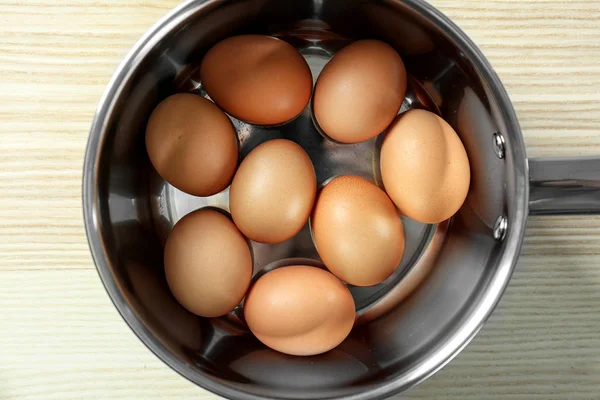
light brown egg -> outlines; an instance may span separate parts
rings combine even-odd
[[[275,139],[264,143],[253,149],[242,162],[232,182],[230,190],[230,212],[235,223],[244,235],[254,241],[273,244],[289,239],[301,230],[308,220],[313,206],[316,193],[316,178],[312,162],[304,150],[296,143],[283,139]]]
[[[250,123],[264,125],[280,124],[290,120],[300,114],[309,102],[312,91],[312,74],[306,61],[295,48],[288,43],[274,37],[259,35],[244,35],[230,37],[218,43],[208,51],[201,63],[200,74],[202,85],[213,100],[227,112],[237,118]]]
[[[318,196],[311,220],[313,235],[318,252],[327,268],[340,279],[355,286],[369,286],[377,284],[388,278],[397,268],[404,252],[405,240],[402,222],[392,202],[380,188],[363,178],[355,176],[342,176],[334,179],[325,186]]]
[[[180,190],[196,196],[211,196],[221,191],[229,185],[237,167],[239,156],[237,136],[230,120],[214,103],[202,97],[192,94],[183,93],[173,95],[162,101],[152,113],[147,126],[145,139],[148,155],[155,169],[166,181]]]
[[[180,304],[194,314],[205,317],[215,317],[225,315],[238,305],[248,289],[253,269],[251,252],[248,243],[229,218],[218,211],[211,209],[201,209],[187,215],[178,222],[168,236],[164,252],[164,262],[167,281],[171,291]]]
[[[453,128],[441,118],[431,112],[423,110],[411,110],[400,116],[389,129],[382,144],[380,163],[382,178],[387,192],[402,214],[423,223],[438,223],[451,217],[457,212],[464,202],[468,192],[470,183],[470,172],[469,161],[464,146]]]
[[[349,45],[335,54],[322,71],[316,84],[313,102],[314,117],[322,131],[331,138],[341,143],[355,143],[364,141],[374,137],[383,132],[400,110],[407,89],[407,77],[405,67],[399,54],[388,44],[375,40],[360,40]]]
[[[286,354],[305,356],[323,353],[332,349],[341,343],[349,334],[353,326],[355,318],[355,305],[350,291],[335,277],[327,271],[312,266],[288,266],[271,271],[257,280],[247,295],[244,306],[244,316],[249,328],[256,337],[268,347]]]

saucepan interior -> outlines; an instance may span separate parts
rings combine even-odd
[[[409,388],[441,368],[475,335],[498,301],[512,272],[523,236],[527,207],[527,167],[524,146],[514,112],[499,80],[476,47],[453,24],[427,4],[417,0],[392,1],[304,0],[242,0],[238,1],[191,1],[177,8],[142,39],[117,71],[100,105],[91,132],[84,169],[84,214],[90,246],[103,282],[120,313],[143,342],[165,362],[188,379],[223,396],[242,399],[379,398]],[[235,317],[205,320],[186,312],[171,296],[163,274],[162,253],[165,232],[186,212],[203,204],[202,200],[180,197],[157,176],[148,159],[144,145],[145,123],[158,102],[174,92],[199,90],[195,72],[205,52],[220,39],[240,33],[262,33],[282,36],[314,60],[325,60],[346,42],[367,37],[387,41],[401,54],[414,84],[407,108],[418,103],[441,114],[458,132],[467,150],[471,166],[471,188],[463,208],[444,228],[444,236],[436,251],[433,268],[419,287],[406,299],[378,318],[366,318],[340,347],[320,356],[297,358],[280,354],[263,347]],[[300,118],[289,127],[267,128],[245,126],[250,137],[260,130],[265,138],[294,133],[311,125],[309,108],[305,119]]]

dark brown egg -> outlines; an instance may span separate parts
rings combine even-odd
[[[214,103],[200,96],[182,93],[173,95],[162,101],[154,110],[147,125],[145,138],[148,155],[156,171],[169,183],[180,190],[196,196],[208,196],[216,194],[226,188],[230,183],[237,167],[239,156],[237,137],[231,121]]]
[[[251,252],[248,243],[230,219],[216,210],[208,209],[201,209],[185,216],[178,222],[168,236],[164,253],[165,274],[171,291],[180,304],[196,315],[207,317],[215,317],[227,314],[242,300],[249,286],[253,268]]]
[[[262,125],[270,125],[283,123],[292,119],[302,112],[308,103],[312,92],[312,76],[308,64],[296,49],[286,42],[270,36],[256,35],[243,35],[230,37],[218,43],[208,51],[201,63],[200,76],[203,87],[214,101],[227,112],[237,118],[250,123]]]

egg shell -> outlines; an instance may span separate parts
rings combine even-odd
[[[264,125],[280,124],[288,121],[300,114],[309,102],[312,91],[312,75],[309,67],[305,60],[295,48],[286,42],[273,37],[260,35],[243,35],[230,37],[218,43],[207,52],[202,61],[200,69],[200,77],[203,87],[214,101],[227,112],[237,118],[250,123]]]
[[[271,271],[257,280],[247,295],[244,306],[244,316],[250,330],[262,343],[275,350],[292,355],[305,356],[323,353],[332,349],[341,343],[349,335],[355,320],[355,304],[350,291],[335,277],[327,271],[312,266],[288,266]]]
[[[224,190],[230,183],[237,167],[239,159],[239,153],[237,137],[231,121],[214,103],[202,97],[192,94],[182,93],[170,96],[161,102],[152,113],[146,129],[145,141],[149,158],[157,172],[169,183],[180,190],[196,196],[210,196]]]
[[[452,217],[460,208],[464,202],[470,186],[470,170],[468,157],[462,142],[452,127],[436,114],[423,110],[411,110],[401,115],[388,130],[382,144],[380,159],[382,179],[387,192],[401,213],[417,221],[425,223],[438,223]]]
[[[235,223],[243,234],[250,239],[258,242],[272,244],[288,240],[301,230],[308,220],[314,203],[316,192],[316,177],[311,160],[304,150],[296,143],[283,139],[275,139],[263,143],[250,152],[242,162],[232,182],[230,190],[230,212]]]
[[[380,188],[363,178],[356,176],[342,176],[335,178],[322,189],[317,199],[311,221],[313,235],[318,252],[327,268],[340,279],[355,286],[369,286],[377,284],[388,278],[397,268],[404,252],[405,240],[402,222],[392,202]]]
[[[407,85],[407,77],[405,67],[399,54],[388,44],[375,40],[360,40],[349,45],[336,53],[323,69],[316,83],[313,101],[313,109],[315,118],[322,131],[331,138],[341,143],[355,143],[368,140],[383,132],[393,120],[399,111],[405,96]]]
[[[164,252],[164,261],[166,278],[171,291],[180,304],[194,314],[205,317],[217,317],[227,314],[240,303],[249,286],[252,273],[252,257],[248,243],[229,218],[218,211],[210,209],[201,209],[184,216],[175,226],[168,236]]]

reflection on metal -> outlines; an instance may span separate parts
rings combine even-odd
[[[529,160],[530,180],[530,195],[529,210],[531,215],[564,215],[587,214],[600,214],[600,159],[596,157],[582,157],[578,158],[554,158],[540,159],[534,158]]]
[[[493,230],[493,236],[495,240],[501,241],[505,238],[508,227],[508,225],[507,218],[503,215],[498,217],[494,225]]]
[[[496,131],[493,135],[493,145],[494,151],[498,158],[500,159],[504,159],[505,155],[505,140],[501,133],[497,132]]]

